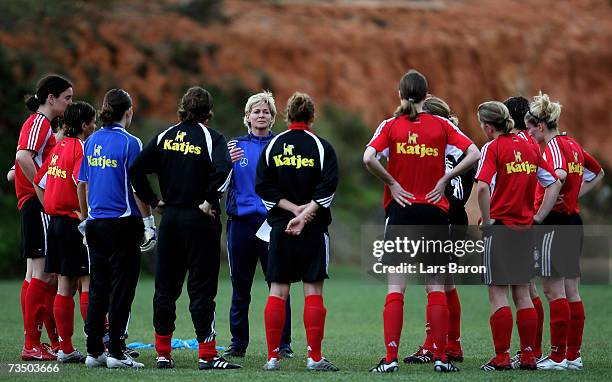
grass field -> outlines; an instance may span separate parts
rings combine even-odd
[[[49,379],[67,381],[102,380],[106,381],[163,379],[164,381],[205,379],[210,380],[247,380],[251,382],[267,380],[299,381],[306,380],[350,380],[354,382],[376,379],[405,380],[443,380],[464,381],[497,380],[506,381],[523,379],[536,380],[612,380],[612,303],[612,289],[608,286],[586,286],[582,288],[587,318],[584,338],[583,355],[586,369],[581,372],[541,372],[515,371],[486,373],[477,368],[491,357],[493,351],[488,319],[488,310],[485,286],[467,286],[459,288],[463,312],[462,337],[466,361],[459,365],[461,373],[449,375],[434,374],[431,365],[400,365],[400,372],[390,375],[373,375],[366,372],[384,355],[382,336],[382,309],[385,292],[385,286],[365,283],[355,270],[332,270],[333,277],[325,286],[325,303],[328,311],[323,349],[325,355],[342,369],[339,373],[312,374],[304,371],[306,347],[302,318],[303,301],[301,289],[297,285],[292,292],[293,302],[293,346],[297,357],[282,363],[282,372],[272,373],[261,371],[265,358],[265,333],[263,329],[263,310],[267,290],[262,279],[255,282],[251,312],[251,342],[246,359],[240,360],[244,369],[226,372],[201,372],[196,367],[197,353],[187,350],[173,351],[177,366],[175,370],[156,371],[153,350],[144,350],[139,360],[145,363],[146,368],[142,370],[88,370],[82,365],[61,365],[60,375],[37,376],[36,380]],[[19,302],[20,280],[0,281],[0,362],[2,369],[0,379],[21,380],[32,380],[33,375],[9,376],[6,372],[6,364],[20,362],[19,354],[22,344],[22,322]],[[425,297],[422,286],[412,286],[407,294],[405,320],[400,355],[413,351],[423,338]],[[152,313],[153,280],[143,277],[139,284],[133,309],[133,318],[128,341],[153,342]],[[229,339],[228,315],[231,290],[227,269],[223,269],[217,301],[217,344],[227,346]],[[187,339],[194,336],[187,304],[187,296],[185,292],[179,301],[176,337]],[[80,328],[82,321],[76,311],[75,345],[84,351],[84,339]],[[517,347],[518,336],[515,328],[512,339],[514,353]],[[548,343],[546,323],[544,341]]]

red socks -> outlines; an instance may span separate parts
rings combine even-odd
[[[89,292],[80,292],[80,312],[83,320],[85,323],[87,316],[87,312],[89,300]]]
[[[217,355],[216,346],[216,341],[214,338],[212,341],[206,342],[199,342],[199,358],[202,359],[206,361],[210,361]],[[157,334],[156,336],[156,350],[157,348]]]
[[[169,360],[171,351],[171,342],[172,334],[166,335],[160,335],[155,332],[155,347],[158,357],[164,357]],[[204,344],[203,342],[200,346],[200,352],[202,352],[202,348]]]
[[[550,333],[551,351],[550,358],[556,362],[561,362],[566,357],[567,337],[570,320],[570,310],[568,302],[566,298],[561,298],[550,302]]]
[[[585,318],[583,303],[582,301],[569,302],[570,314],[571,319],[567,337],[567,351],[566,358],[573,361],[580,356],[580,351],[582,340]]]
[[[429,303],[427,303],[426,308],[426,338],[424,343],[422,347],[425,349],[432,351],[433,347],[433,341],[431,335],[431,308]]]
[[[458,352],[461,351],[460,336],[461,310],[461,306],[456,288],[451,291],[445,292],[448,308],[449,313],[448,330],[448,338],[447,349],[449,350]]]
[[[29,283],[28,281],[24,279],[21,290],[21,304],[23,319],[24,328],[24,332],[25,334],[26,326],[26,296]]]
[[[544,312],[542,303],[540,298],[541,297],[537,296],[531,300],[533,304],[537,314],[537,329],[536,333],[534,351],[534,356],[539,359],[542,355],[542,340],[543,332]]]
[[[54,303],[57,292],[57,284],[49,284],[49,287],[46,292],[45,299],[45,307],[44,324],[46,328],[49,339],[51,343],[51,347],[55,349],[55,348],[59,347],[59,343],[58,332],[56,322],[54,316]]]
[[[534,346],[537,329],[537,322],[538,318],[535,308],[527,308],[518,310],[516,320],[520,341],[521,357],[521,361],[531,362],[534,357]]]
[[[62,351],[66,354],[72,353],[74,350],[72,342],[71,343],[74,327],[74,302],[73,297],[63,296],[59,294],[56,294],[53,310],[55,320],[58,324],[57,329],[59,333],[59,337],[61,340],[59,344]]]
[[[384,337],[386,349],[386,362],[390,362],[398,358],[398,351],[403,323],[404,305],[404,296],[400,293],[389,293],[387,296],[383,312],[384,330]]]
[[[321,295],[310,295],[305,297],[304,312],[304,323],[308,347],[308,357],[317,362],[321,359],[321,345],[324,335],[324,328],[325,324],[326,310],[323,303],[323,299]]]
[[[513,324],[511,307],[505,306],[496,311],[490,318],[490,323],[496,356],[496,362],[499,364],[509,364],[509,354],[511,337]]]
[[[48,284],[36,278],[32,278],[27,290],[26,297],[26,332],[25,345],[26,349],[31,349],[39,345],[45,312],[45,301],[47,290],[50,288]]]
[[[279,297],[273,296],[269,296],[264,311],[264,319],[266,332],[266,336],[268,348],[268,361],[272,358],[279,358],[279,349],[281,338],[283,328],[285,324],[286,315],[285,306],[285,300]]]
[[[431,332],[433,343],[434,358],[441,361],[446,362],[447,358],[446,351],[446,345],[448,333],[449,310],[444,292],[430,292],[428,295],[428,303],[430,304],[431,316]]]

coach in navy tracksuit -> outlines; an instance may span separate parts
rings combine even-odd
[[[266,218],[267,211],[255,190],[255,178],[257,163],[261,153],[273,137],[271,130],[276,114],[276,110],[272,93],[263,92],[250,97],[246,104],[244,122],[249,130],[248,135],[231,140],[228,145],[233,163],[233,171],[226,204],[228,218],[227,227],[227,237],[228,255],[233,291],[230,313],[230,325],[232,336],[231,344],[225,353],[226,356],[244,357],[249,341],[249,328],[248,315],[251,298],[250,293],[258,259],[265,274],[267,268],[268,244],[257,237],[256,233]],[[290,304],[288,302],[286,310],[287,319],[283,331],[280,352],[281,356],[289,358],[294,355],[290,346],[291,324]]]

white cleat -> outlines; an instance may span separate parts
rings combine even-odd
[[[568,367],[566,358],[560,362],[556,362],[551,359],[548,356],[541,359],[541,360],[537,362],[537,369],[540,370],[566,370]]]
[[[271,359],[267,361],[265,365],[263,366],[263,370],[268,371],[276,371],[280,370],[280,362],[278,358],[271,358]]]
[[[339,368],[336,366],[331,362],[324,357],[322,357],[319,361],[315,361],[311,358],[307,358],[307,370],[314,371],[330,371],[334,372],[339,371]]]
[[[82,363],[85,361],[86,357],[81,353],[77,350],[75,349],[72,353],[66,354],[61,350],[58,351],[58,353],[57,357],[59,362],[64,363]]]
[[[89,354],[87,356],[85,362],[86,367],[90,368],[101,367],[107,367],[107,355],[108,354],[104,353],[99,356],[95,357]]]
[[[567,369],[572,370],[581,370],[583,369],[583,365],[581,357],[579,357],[574,360],[566,360],[567,365]]]
[[[135,361],[129,356],[125,355],[125,359],[120,359],[113,357],[109,355],[107,358],[106,366],[110,369],[123,368],[132,368],[139,369],[144,367],[144,364]]]

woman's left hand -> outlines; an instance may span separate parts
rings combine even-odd
[[[447,180],[446,177],[441,177],[436,184],[435,188],[426,195],[426,199],[431,203],[435,204],[436,203],[441,199],[444,194],[445,189],[447,184]]]

